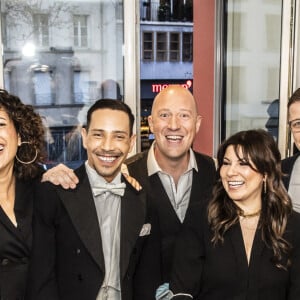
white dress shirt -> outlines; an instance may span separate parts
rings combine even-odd
[[[111,193],[112,192],[105,192],[94,197],[101,234],[102,243],[105,265],[105,277],[97,297],[96,300],[121,300],[120,269],[120,221],[121,197]],[[88,165],[88,162],[85,163],[86,169],[91,186],[92,187],[96,185],[96,182],[104,185],[107,183],[104,178],[99,175],[95,170]],[[117,184],[121,182],[121,174],[119,173],[110,184]]]
[[[155,158],[154,151],[155,143],[154,141],[150,148],[148,154],[147,161],[148,177],[158,172],[158,175],[168,196],[171,203],[177,215],[181,222],[183,222],[185,217],[186,212],[189,204],[192,186],[193,174],[193,168],[198,172],[197,162],[193,151],[190,148],[190,157],[187,169],[180,177],[178,181],[177,190],[173,177],[162,170],[158,164]]]

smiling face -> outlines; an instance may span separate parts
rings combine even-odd
[[[134,145],[135,141],[135,136],[130,136],[129,118],[125,112],[117,110],[105,109],[99,109],[92,112],[91,121],[87,132],[86,129],[82,129],[83,144],[87,152],[89,166],[96,170],[98,174],[104,178],[107,182],[111,182],[120,171],[123,162]]]
[[[167,159],[176,160],[188,156],[188,152],[191,146],[196,134],[200,128],[201,118],[197,113],[196,103],[191,93],[181,86],[173,85],[163,90],[156,98],[153,104],[151,117],[150,115],[148,119],[151,131],[155,134],[156,148],[156,152],[160,152],[157,154]]]
[[[253,169],[249,164],[249,163],[242,159],[243,155],[241,148],[238,151],[238,157],[236,154],[233,146],[229,145],[226,150],[220,170],[220,175],[224,188],[229,196],[235,203],[238,206],[246,212],[249,211],[255,211],[261,207],[261,195],[264,177],[264,176]]]
[[[9,117],[5,110],[0,107],[0,171],[7,170],[7,168],[13,168],[15,156],[17,151],[18,145],[20,145],[20,139],[17,133],[12,120]]]

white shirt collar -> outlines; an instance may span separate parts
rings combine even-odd
[[[154,141],[151,146],[148,152],[147,163],[148,176],[150,176],[158,172],[163,172],[163,171],[158,164],[155,157],[154,153],[155,141]],[[193,151],[190,147],[189,151],[190,155],[189,163],[186,171],[188,171],[194,168],[198,173],[198,168],[196,159]]]

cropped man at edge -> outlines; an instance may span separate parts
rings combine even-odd
[[[292,156],[282,160],[282,170],[285,175],[283,179],[284,184],[292,200],[293,208],[295,211],[300,212],[300,161],[299,156],[300,152],[299,151]],[[295,145],[298,150],[300,149],[300,88],[293,93],[288,103],[288,115],[289,125],[294,141]]]
[[[192,143],[200,127],[201,121],[193,95],[186,89],[178,85],[169,85],[156,96],[153,103],[151,114],[148,119],[150,128],[155,136],[155,140],[149,151],[137,154],[126,161],[129,174],[139,181],[148,194],[149,202],[158,212],[162,242],[162,256],[163,282],[169,281],[173,260],[175,240],[183,224],[188,222],[193,208],[199,207],[209,199],[216,175],[215,163],[212,158],[192,150]],[[67,188],[70,181],[71,187],[76,183],[72,172],[61,165],[48,171],[46,179],[58,184],[64,184]]]

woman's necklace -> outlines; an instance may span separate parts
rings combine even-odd
[[[261,212],[261,209],[259,209],[259,210],[253,213],[245,214],[246,213],[242,210],[239,210],[238,213],[239,217],[244,218],[249,218],[259,216]]]

